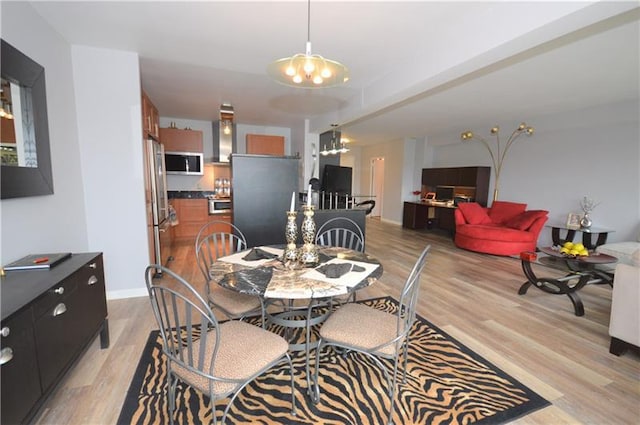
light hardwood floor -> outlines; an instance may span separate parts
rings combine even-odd
[[[640,355],[631,351],[618,358],[608,353],[609,338],[608,333],[611,293],[609,286],[588,286],[580,292],[585,308],[585,317],[575,317],[569,297],[550,295],[533,288],[523,297],[516,294],[524,279],[519,260],[479,254],[457,249],[448,236],[427,231],[415,231],[369,218],[366,231],[367,252],[379,258],[385,268],[381,280],[358,294],[359,299],[390,295],[396,297],[420,251],[429,243],[432,247],[423,276],[418,313],[550,401],[553,405],[513,422],[519,424],[640,424]],[[148,299],[142,297],[108,301],[111,342],[110,349],[100,350],[98,340],[94,342],[43,408],[37,420],[39,424],[112,424],[116,422],[125,395],[150,330],[156,328]],[[192,243],[178,246],[172,268],[199,287],[203,287],[203,280],[195,264]],[[143,283],[143,269],[139,275],[130,277]]]

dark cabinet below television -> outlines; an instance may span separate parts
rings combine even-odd
[[[28,422],[96,335],[100,334],[102,349],[109,346],[107,311],[102,253],[73,254],[69,259],[48,270],[10,271],[1,280],[2,297],[1,350],[1,402],[0,423],[7,424]]]

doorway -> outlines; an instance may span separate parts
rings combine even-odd
[[[371,159],[371,193],[374,197],[376,203],[370,215],[374,217],[381,217],[383,212],[384,188],[384,158],[381,157]]]

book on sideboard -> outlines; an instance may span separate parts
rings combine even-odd
[[[49,269],[64,261],[71,256],[71,253],[66,252],[64,253],[34,254],[26,256],[3,267],[5,271],[28,270],[45,269]]]

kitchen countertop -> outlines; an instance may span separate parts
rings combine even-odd
[[[169,199],[192,199],[190,198],[196,199],[209,198],[207,197],[212,196],[216,193],[213,191],[167,191],[167,195]]]

